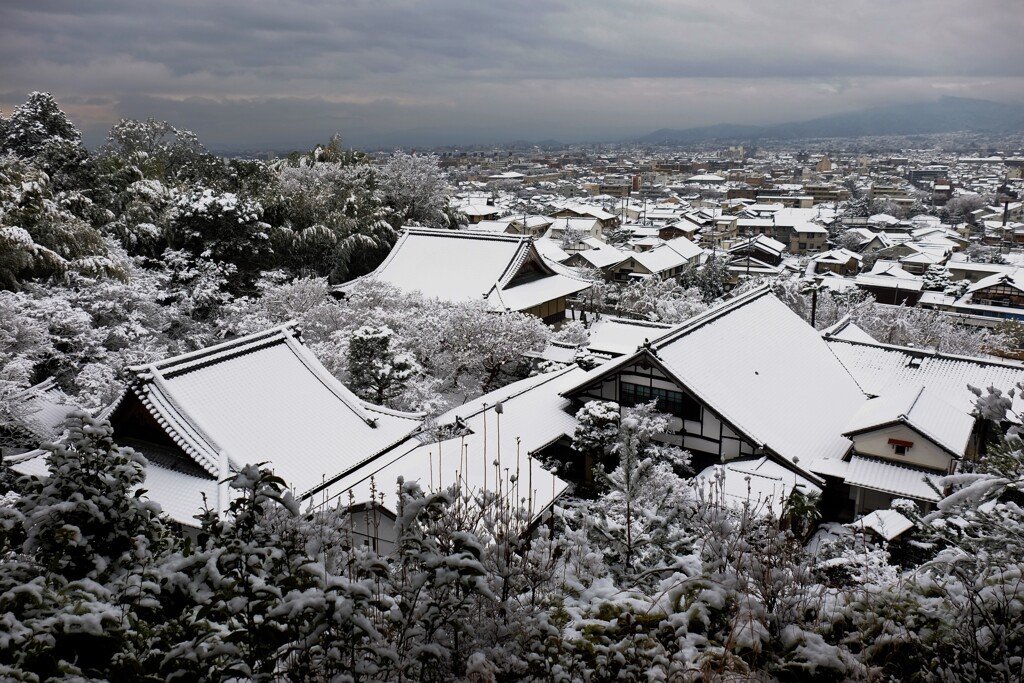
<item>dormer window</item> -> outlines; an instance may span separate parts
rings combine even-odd
[[[896,455],[906,455],[909,449],[913,446],[914,442],[891,438],[887,441],[893,448]]]

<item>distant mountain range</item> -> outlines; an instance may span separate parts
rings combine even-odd
[[[995,133],[1024,132],[1024,105],[1005,104],[984,100],[953,97],[944,97],[935,102],[886,106],[867,109],[857,112],[827,116],[803,121],[761,126],[722,124],[712,126],[682,129],[662,129],[637,139],[637,142],[657,144],[689,144],[705,142],[748,141],[764,139],[852,138],[857,137],[896,135],[916,135],[965,131]]]

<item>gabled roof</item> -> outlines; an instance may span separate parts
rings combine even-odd
[[[389,283],[405,291],[417,290],[427,296],[449,301],[479,300],[486,297],[495,286],[506,282],[512,278],[531,250],[531,239],[525,236],[500,234],[487,234],[463,231],[408,228],[402,234],[389,254],[377,269],[365,277]],[[448,264],[447,268],[439,269],[440,264]]]
[[[589,288],[589,283],[556,270],[543,259],[528,236],[417,228],[407,228],[386,258],[374,272],[341,287],[346,289],[365,278],[389,283],[405,291],[419,291],[426,296],[454,302],[486,300],[496,310],[522,310]],[[521,269],[530,260],[537,269],[528,282],[514,282]]]
[[[902,389],[892,394],[871,399],[864,403],[860,410],[855,413],[847,424],[844,435],[850,437],[892,425],[903,424],[920,434],[958,459],[964,455],[976,420],[960,407],[955,407],[937,395],[935,391],[922,386],[917,388]]]
[[[688,261],[686,257],[665,242],[647,251],[632,253],[631,258],[652,273],[659,273],[685,265]]]
[[[131,368],[130,390],[182,451],[213,478],[222,476],[220,454],[226,453],[231,471],[247,465],[266,461],[299,495],[366,456],[392,445],[420,426],[422,415],[403,413],[367,404],[338,382],[301,342],[292,323],[160,362]],[[160,492],[151,488],[151,496],[160,503]]]
[[[616,248],[607,245],[601,248],[584,250],[579,252],[571,257],[574,261],[583,260],[592,267],[600,269],[616,265],[623,262],[632,255],[631,253],[623,252]]]
[[[596,369],[569,392],[577,392],[647,356],[753,444],[779,456],[806,474],[817,457],[843,458],[852,443],[840,434],[848,419],[867,399],[854,380],[836,359],[818,333],[772,294],[767,287],[761,287],[720,305],[685,322],[637,352]]]
[[[781,242],[767,236],[759,234],[751,238],[745,239],[736,243],[728,250],[730,253],[755,249],[764,251],[775,256],[781,256],[786,249],[786,245]]]
[[[819,263],[840,264],[848,264],[850,260],[854,260],[858,262],[862,261],[862,256],[855,252],[840,248],[821,253],[811,258],[811,260]]]
[[[730,259],[727,264],[727,268],[730,272],[742,274],[747,273],[769,275],[774,275],[782,273],[783,269],[781,266],[774,266],[749,255],[744,255]]]
[[[899,512],[891,510],[876,510],[847,526],[856,529],[870,529],[886,540],[891,541],[913,527],[913,522]]]
[[[984,278],[968,287],[966,291],[968,294],[994,286],[1005,286],[1024,291],[1024,274],[1020,270],[1016,270],[1011,273],[997,273]]]
[[[684,237],[678,237],[665,241],[665,245],[679,254],[685,259],[690,260],[698,257],[704,253],[704,249],[692,241]]]
[[[600,229],[600,219],[587,216],[588,217],[565,217],[554,219],[548,229],[548,234],[563,232],[568,229],[576,230],[585,233],[589,234]]]
[[[616,216],[598,207],[582,204],[567,204],[555,212],[557,213],[566,212],[570,212],[582,217],[588,217],[603,221],[612,219]]]
[[[967,413],[973,412],[976,398],[967,385],[983,389],[992,386],[1005,392],[1024,380],[1024,366],[1009,362],[939,353],[923,349],[873,343],[827,336],[826,341],[830,349],[868,395],[879,396],[896,394],[902,389],[912,389],[923,386],[943,397],[949,403]],[[1014,399],[1014,411],[1019,414],[1024,408],[1024,400],[1019,396]]]

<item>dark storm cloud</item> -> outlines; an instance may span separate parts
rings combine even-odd
[[[108,126],[119,116],[138,116],[141,111],[198,131],[212,146],[317,138],[337,126],[357,145],[417,134],[474,131],[482,135],[608,137],[659,127],[803,117],[893,101],[932,99],[940,92],[1021,100],[1024,15],[1019,0],[787,1],[692,2],[684,0],[527,0],[501,3],[478,0],[248,0],[135,2],[126,0],[16,0],[0,11],[0,79],[6,92],[1,105],[7,110],[32,89],[50,90],[90,130]]]

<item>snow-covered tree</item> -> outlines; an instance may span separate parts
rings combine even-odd
[[[933,348],[946,353],[975,356],[1007,351],[1007,343],[1004,337],[992,329],[963,326],[940,311],[918,308],[874,305],[858,308],[852,317],[856,324],[878,341],[888,344],[920,346]]]
[[[616,309],[618,314],[628,317],[667,323],[680,323],[708,309],[704,295],[696,287],[684,288],[674,278],[662,279],[654,276],[633,281],[620,290]]]
[[[398,236],[394,226],[388,222],[384,194],[379,186],[380,172],[365,162],[363,157],[338,153],[297,159],[295,163],[278,167],[279,197],[267,203],[266,220],[289,229],[292,241],[284,251],[286,258],[282,264],[304,275],[330,275],[333,281],[344,281],[371,271],[388,253]]]
[[[584,456],[582,476],[585,482],[590,482],[595,466],[603,466],[612,455],[620,433],[620,409],[617,403],[609,401],[589,401],[576,413],[577,425],[573,434],[573,449]]]
[[[448,227],[447,207],[448,203],[447,182],[438,164],[438,157],[434,155],[417,155],[396,151],[380,169],[380,187],[386,202],[394,211],[400,224],[425,225],[432,227]]]
[[[551,341],[567,345],[579,347],[585,345],[589,341],[590,335],[587,327],[579,321],[575,320],[567,321],[552,337]]]
[[[968,247],[966,251],[969,261],[979,263],[989,263],[1000,264],[1005,262],[1001,248],[997,246],[989,246],[976,242],[972,242]]]
[[[795,313],[810,324],[813,308],[816,329],[821,329],[834,325],[847,315],[859,320],[862,311],[873,310],[874,297],[865,291],[857,288],[850,288],[839,291],[817,287],[813,280],[796,277],[776,279],[772,284],[773,293]]]
[[[729,275],[726,261],[725,257],[711,256],[701,265],[688,265],[679,276],[680,282],[684,289],[696,288],[701,294],[705,303],[710,303],[721,297],[725,293]]]
[[[406,383],[416,372],[417,366],[414,359],[408,354],[396,354],[391,345],[394,332],[386,327],[363,326],[357,329],[351,336],[348,343],[348,386],[354,393],[367,400],[380,405],[387,405],[404,391]]]
[[[689,453],[656,441],[654,437],[667,429],[669,416],[658,413],[653,403],[627,408],[620,419],[614,442],[610,445],[610,456],[616,464],[612,469],[602,468],[597,469],[598,481],[609,490],[601,499],[598,512],[600,521],[594,528],[604,541],[607,555],[622,576],[631,576],[670,561],[674,555],[685,550],[686,534],[680,532],[673,520],[685,514],[692,500],[680,475],[689,471]],[[603,439],[610,426],[606,414],[615,404],[603,403],[594,407],[594,429],[588,430],[579,442],[590,448],[605,447]]]
[[[92,275],[124,277],[118,264],[108,258],[108,248],[100,232],[69,208],[68,204],[73,198],[68,194],[55,192],[48,176],[29,162],[7,155],[0,158],[0,268],[0,286],[15,290],[29,279],[63,275],[72,270]]]
[[[77,145],[81,142],[81,134],[60,108],[51,94],[42,92],[32,92],[25,103],[15,108],[4,128],[5,136],[2,149],[10,151],[23,158],[31,158],[40,153],[48,142],[58,140]]]
[[[946,267],[942,265],[934,264],[929,266],[923,276],[924,288],[931,291],[945,291],[952,283],[952,277]]]
[[[272,227],[261,220],[262,208],[258,202],[226,192],[197,188],[179,196],[175,202],[169,236],[169,243],[172,248],[186,250],[198,257],[233,266],[235,270],[229,286],[238,289],[251,287],[259,270],[268,266],[273,252],[271,240]]]
[[[161,182],[178,181],[197,176],[198,167],[214,161],[195,133],[175,127],[167,122],[150,118],[144,121],[132,119],[121,119],[110,130],[105,144],[101,150],[102,154],[119,162],[138,168],[145,178]]]
[[[134,569],[148,560],[165,540],[167,532],[156,505],[137,496],[136,489],[144,480],[145,459],[135,451],[115,446],[111,425],[76,411],[69,416],[67,424],[68,440],[49,447],[49,476],[27,480],[16,508],[25,516],[26,537],[24,550],[48,570],[71,580],[88,578],[102,581]]]

